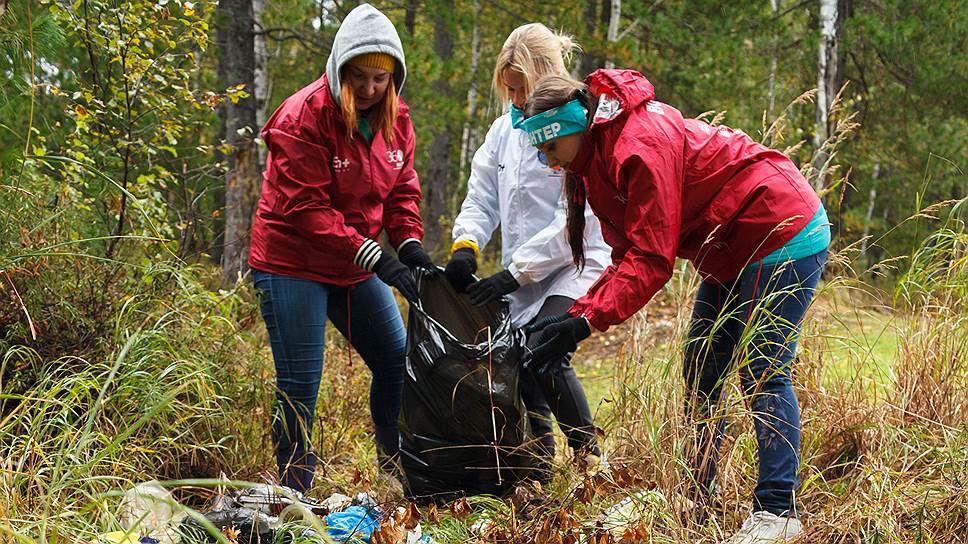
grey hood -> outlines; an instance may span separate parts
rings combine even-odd
[[[406,69],[404,53],[398,33],[390,20],[381,12],[369,4],[362,4],[351,11],[343,21],[336,34],[326,66],[326,74],[331,94],[337,104],[340,104],[340,71],[344,64],[354,57],[367,53],[385,53],[396,59],[398,65],[393,75],[397,94],[401,92],[406,76]]]

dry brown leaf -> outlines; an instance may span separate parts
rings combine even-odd
[[[238,544],[238,540],[240,533],[238,529],[233,526],[226,526],[228,527],[223,527],[221,531],[223,535],[230,544]]]
[[[471,508],[465,497],[458,500],[451,503],[450,508],[451,512],[454,517],[458,519],[462,519],[468,516],[471,512]]]
[[[628,527],[623,534],[622,539],[623,542],[634,543],[645,541],[650,537],[650,532],[648,527],[643,521],[633,526]]]
[[[405,514],[402,520],[404,528],[408,531],[411,531],[415,529],[421,520],[422,516],[415,503],[411,502],[405,510]]]
[[[372,481],[369,473],[362,471],[358,468],[354,469],[353,477],[351,482],[354,486],[361,487],[365,491],[369,491],[372,485]]]
[[[596,494],[596,489],[594,484],[590,478],[586,477],[581,487],[576,492],[576,497],[579,502],[583,504],[590,504]]]
[[[431,503],[428,509],[428,521],[434,524],[439,523],[440,519],[437,509],[436,503]]]
[[[614,539],[610,532],[602,530],[597,530],[592,535],[589,540],[589,544],[614,544]]]

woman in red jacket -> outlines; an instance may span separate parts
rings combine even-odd
[[[793,163],[781,153],[758,144],[740,131],[683,117],[678,110],[655,100],[653,87],[640,73],[628,70],[598,70],[582,83],[566,77],[550,76],[537,83],[525,107],[524,129],[550,166],[567,170],[565,185],[571,197],[568,232],[575,263],[583,262],[582,214],[586,199],[600,220],[606,242],[613,248],[611,266],[569,312],[535,325],[542,332],[528,362],[539,366],[571,351],[594,329],[602,330],[626,320],[643,307],[672,276],[676,257],[690,259],[703,279],[694,307],[684,366],[693,416],[712,425],[700,424],[695,463],[696,499],[709,500],[724,423],[719,405],[723,380],[736,363],[753,413],[760,463],[752,514],[732,542],[772,542],[792,538],[801,531],[795,504],[800,436],[800,413],[791,382],[791,367],[802,319],[821,275],[830,238],[826,215],[819,199]]]
[[[303,492],[311,486],[316,459],[309,442],[322,368],[326,318],[348,339],[373,373],[370,401],[378,452],[383,462],[398,451],[397,419],[401,404],[406,337],[400,313],[389,285],[412,301],[418,296],[410,267],[435,268],[420,243],[423,233],[419,206],[421,191],[413,168],[414,134],[406,105],[398,96],[406,75],[403,48],[390,20],[366,3],[349,12],[336,35],[324,76],[286,99],[268,121],[261,134],[269,150],[262,191],[253,228],[249,261],[270,340],[277,375],[277,403],[272,433],[282,483]],[[393,257],[374,240],[385,230],[400,260]]]

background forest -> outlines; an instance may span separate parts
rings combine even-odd
[[[261,125],[284,98],[321,76],[338,23],[357,3],[313,0],[0,1],[0,539],[23,542],[88,541],[117,526],[118,495],[136,481],[164,479],[184,504],[199,507],[212,492],[214,477],[262,482],[273,470],[267,423],[273,380],[271,355],[244,263],[252,212],[259,195],[265,148],[257,138]],[[398,26],[410,69],[404,91],[417,133],[416,166],[424,192],[425,244],[445,263],[451,222],[464,196],[469,163],[492,121],[504,111],[490,86],[495,56],[512,28],[534,20],[574,35],[584,50],[571,63],[576,77],[605,66],[636,68],[654,83],[658,98],[688,115],[730,125],[790,154],[824,199],[834,229],[834,255],[808,331],[797,379],[804,410],[803,499],[807,510],[805,542],[957,542],[968,533],[968,235],[965,229],[968,149],[968,4],[957,0],[653,0],[464,1],[402,0],[374,3]],[[524,510],[512,500],[475,499],[470,514],[452,509],[425,526],[440,541],[567,542],[583,531],[593,534],[595,516],[635,489],[657,490],[629,541],[713,542],[737,528],[755,478],[753,431],[738,395],[723,460],[722,510],[714,522],[700,527],[676,517],[668,499],[678,487],[687,425],[681,420],[680,347],[696,280],[684,265],[660,297],[630,324],[579,352],[579,365],[618,477],[592,489],[565,459],[541,506]],[[369,379],[348,346],[331,343],[318,414],[322,465],[315,495],[370,489],[388,504],[403,500],[392,483],[381,480],[374,464],[365,393]],[[482,516],[492,520],[487,530],[471,531]],[[486,248],[493,269],[500,248]]]

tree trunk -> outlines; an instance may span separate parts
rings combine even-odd
[[[601,60],[590,50],[594,41],[598,18],[596,17],[598,4],[597,0],[586,0],[586,2],[583,19],[585,20],[587,38],[585,39],[586,45],[590,49],[581,52],[581,61],[575,64],[578,73],[572,75],[581,80],[588,74],[601,66]]]
[[[607,29],[607,40],[609,44],[613,44],[617,42],[619,38],[619,29],[621,17],[621,0],[611,0],[609,21]],[[611,69],[615,67],[615,63],[611,60],[607,60],[604,67]]]
[[[860,250],[860,255],[864,268],[867,269],[869,265],[869,256],[867,255],[868,243],[868,239],[876,200],[878,181],[880,170],[880,162],[876,161],[873,166],[871,185],[869,193],[868,205],[866,211]]]
[[[254,75],[255,121],[255,134],[259,133],[267,120],[268,114],[269,100],[271,96],[271,83],[268,72],[268,54],[265,34],[259,33],[254,36],[254,46],[255,58]],[[260,30],[264,28],[262,20],[266,0],[252,0],[254,27]],[[264,170],[267,151],[265,146],[257,146],[258,152],[258,165],[260,172]]]
[[[823,147],[831,135],[829,113],[841,81],[840,69],[841,64],[838,58],[838,46],[842,27],[838,7],[838,0],[820,0],[820,27],[821,35],[818,53],[816,116],[816,127],[814,137],[815,154],[813,163],[814,171],[813,183],[816,190],[820,191],[825,187],[826,169],[825,165],[828,159],[828,152]]]
[[[472,33],[471,56],[469,83],[467,95],[467,121],[464,125],[461,142],[460,166],[459,179],[464,180],[468,174],[469,165],[477,146],[477,121],[476,117],[477,107],[477,88],[476,84],[480,53],[480,26],[478,20],[475,16]],[[478,13],[480,9],[479,1],[474,2],[474,12]]]
[[[405,12],[405,27],[408,33],[411,38],[414,37],[417,11],[419,7],[419,0],[408,0]]]
[[[252,218],[260,189],[260,173],[257,147],[253,138],[257,130],[256,122],[255,71],[255,59],[253,7],[252,0],[220,0],[217,7],[219,26],[217,34],[219,61],[225,78],[221,87],[243,84],[250,96],[240,99],[236,103],[226,102],[222,111],[225,124],[225,141],[231,148],[227,163],[224,216],[225,220],[222,261],[223,283],[227,285],[234,284],[240,275],[246,271]]]
[[[426,180],[424,187],[424,207],[425,246],[430,249],[440,248],[445,234],[439,220],[447,213],[446,206],[449,194],[448,186],[453,176],[451,157],[454,138],[450,124],[440,119],[432,131]],[[444,0],[437,5],[434,16],[434,52],[445,65],[453,60],[453,41],[454,33],[449,20],[456,8],[453,0]],[[454,92],[446,77],[450,70],[444,69],[438,79],[433,82],[431,86],[435,96],[445,100],[450,99]]]
[[[779,23],[777,19],[779,12],[779,0],[770,0],[771,7],[772,21],[771,27],[772,31],[771,60],[769,78],[769,97],[767,123],[768,127],[773,120],[773,116],[775,105],[775,89],[779,46],[776,28]]]

